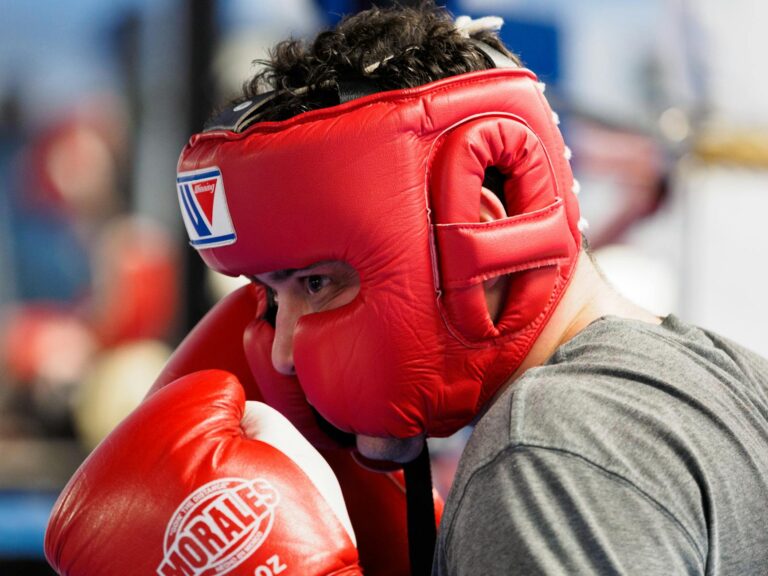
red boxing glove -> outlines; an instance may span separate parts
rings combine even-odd
[[[232,292],[220,300],[193,329],[176,349],[147,395],[148,397],[167,384],[181,377],[196,371],[208,369],[218,369],[227,371],[237,376],[246,392],[247,399],[261,401],[262,396],[254,380],[243,350],[243,335],[246,328],[258,313],[263,315],[264,305],[261,300],[263,296],[263,290],[251,283]]]
[[[242,387],[233,375],[219,371],[203,371],[184,377],[150,397],[112,432],[86,460],[62,492],[53,511],[45,539],[46,558],[60,575],[82,576],[113,574],[143,574],[205,576],[222,573],[265,576],[280,574],[325,575],[362,574],[338,484],[324,460],[282,416],[262,403],[246,403]]]

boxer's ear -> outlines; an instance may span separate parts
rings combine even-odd
[[[507,212],[501,200],[496,193],[482,185],[480,200],[480,222],[490,222],[502,219],[507,217]],[[505,298],[505,294],[503,290],[506,284],[503,282],[499,285],[498,280],[506,278],[503,276],[494,276],[484,281],[484,286],[486,294],[486,302],[488,306],[490,316],[495,322],[499,314]]]
[[[506,209],[497,195],[492,191],[484,186],[481,187],[480,206],[480,222],[489,222],[507,217]]]

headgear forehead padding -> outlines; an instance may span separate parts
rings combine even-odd
[[[578,210],[562,139],[533,73],[522,69],[497,69],[452,77],[416,88],[381,93],[277,122],[256,124],[239,133],[219,129],[194,136],[181,155],[177,183],[190,239],[208,265],[224,274],[237,275],[305,267],[321,261],[342,260],[357,269],[361,284],[357,298],[341,308],[302,316],[294,334],[294,364],[308,400],[324,417],[342,430],[376,436],[410,437],[425,432],[432,435],[448,435],[469,422],[523,360],[562,295],[573,272],[580,245]],[[479,223],[481,185],[486,168],[494,166],[505,176],[504,194],[509,217],[490,223]],[[484,301],[483,280],[510,273],[510,290],[501,318],[494,326]]]

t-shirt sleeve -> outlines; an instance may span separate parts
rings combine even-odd
[[[451,495],[460,499],[451,526],[443,526],[436,560],[435,573],[449,575],[505,574],[510,575],[594,575],[696,575],[704,573],[705,544],[696,541],[668,510],[645,494],[629,481],[573,454],[548,448],[518,446],[502,452],[491,462],[476,471],[467,484],[463,494]]]

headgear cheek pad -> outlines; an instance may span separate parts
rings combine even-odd
[[[302,316],[295,329],[293,350],[296,372],[309,401],[330,423],[347,432],[377,436],[449,435],[470,421],[522,362],[561,298],[574,271],[580,246],[579,215],[566,151],[554,117],[532,72],[522,69],[495,69],[456,76],[415,88],[376,94],[279,122],[257,123],[240,132],[218,129],[193,136],[181,155],[177,180],[181,206],[192,243],[210,268],[229,275],[253,275],[281,269],[300,269],[321,261],[344,261],[360,274],[360,292],[351,303],[336,309]],[[481,189],[486,170],[493,166],[505,176],[504,197],[509,217],[491,222],[479,222]],[[509,290],[500,318],[494,323],[488,313],[482,281],[508,273]]]

